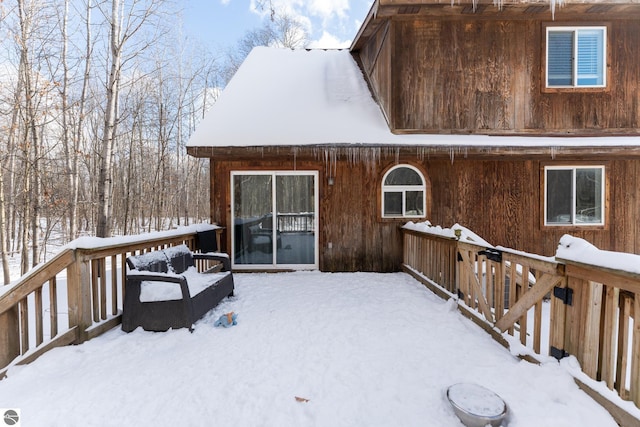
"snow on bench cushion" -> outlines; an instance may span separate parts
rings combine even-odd
[[[182,295],[181,289],[179,283],[164,282],[158,281],[141,281],[140,302],[152,302],[176,300],[182,300]],[[180,275],[175,275],[176,277],[183,276],[187,279],[187,284],[191,298],[195,296],[207,288],[213,285],[231,272],[208,273],[206,274],[198,273],[195,267],[190,267]]]
[[[164,273],[168,273],[168,267],[167,256],[161,251],[154,251],[147,253],[129,257],[127,261],[133,269],[140,271],[147,271]]]

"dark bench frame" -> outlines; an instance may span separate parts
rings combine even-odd
[[[122,320],[122,329],[127,332],[131,332],[141,325],[146,331],[165,331],[171,328],[180,328],[185,327],[192,331],[192,325],[205,314],[217,305],[225,296],[233,296],[234,286],[230,260],[227,254],[213,253],[192,253],[185,244],[158,251],[128,257],[126,261],[128,268],[126,275],[126,284]],[[193,260],[211,260],[220,262],[222,269],[216,268],[199,274],[207,274],[213,271],[228,272],[201,292],[194,296],[190,296],[187,280],[182,273],[195,264]],[[140,302],[141,285],[143,281],[156,281],[176,283],[180,285],[183,298],[179,300]]]

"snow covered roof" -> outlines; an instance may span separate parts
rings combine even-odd
[[[373,99],[361,72],[348,50],[297,50],[257,47],[248,56],[215,104],[208,112],[189,141],[188,146],[256,146],[299,145],[337,143],[369,143],[384,144],[389,142],[390,131],[379,107]]]
[[[587,138],[426,134],[392,134],[379,106],[373,98],[361,70],[348,50],[295,50],[276,48],[258,47],[253,49],[213,106],[209,110],[188,142],[188,147],[239,147],[357,145],[383,146],[514,147],[562,147],[591,146],[595,147],[632,146],[640,147],[640,137],[591,137]]]

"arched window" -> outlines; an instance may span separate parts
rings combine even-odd
[[[420,171],[414,167],[409,165],[398,165],[389,170],[383,177],[382,186],[382,217],[387,218],[421,218],[425,217],[426,207],[426,199],[425,195],[426,189],[425,180]]]

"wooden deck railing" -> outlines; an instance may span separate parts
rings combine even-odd
[[[596,380],[605,382],[608,388],[616,390],[623,399],[630,400],[640,407],[640,322],[634,324],[634,319],[640,319],[640,275],[589,265],[562,259],[566,266],[567,288],[572,295],[572,304],[560,307],[557,313],[558,319],[564,319],[564,327],[557,331],[557,342],[564,342],[564,351],[577,357],[581,364],[582,371]]]
[[[502,248],[493,248],[459,240],[454,237],[417,231],[405,228],[403,268],[443,298],[456,297],[461,310],[504,344],[513,347],[518,341],[527,349],[521,349],[523,354],[550,355],[559,359],[569,355],[576,356],[583,372],[595,381],[602,381],[621,397],[640,406],[640,322],[634,325],[634,318],[640,318],[640,275],[561,259],[542,257]],[[638,425],[639,421],[634,419],[631,425]],[[628,420],[626,412],[621,418]]]
[[[9,365],[29,363],[43,353],[54,347],[80,343],[99,335],[120,324],[125,277],[125,261],[127,256],[184,244],[195,250],[197,232],[214,228],[200,225],[169,232],[153,233],[146,235],[106,239],[79,239],[73,242],[49,261],[36,267],[12,285],[0,289],[0,379],[4,376]]]

